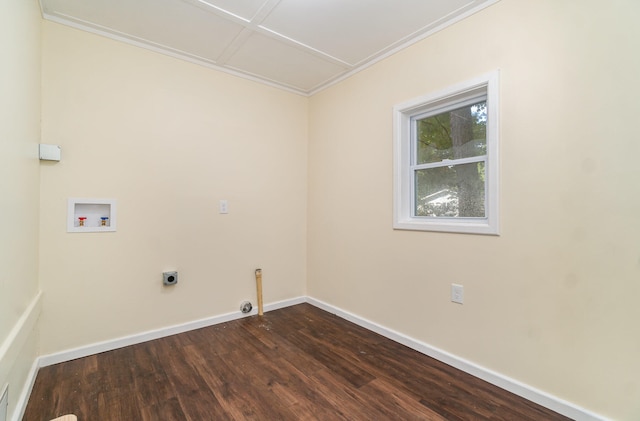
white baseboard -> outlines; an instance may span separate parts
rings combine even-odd
[[[51,354],[39,357],[39,367],[43,367],[116,349],[168,336],[193,330],[226,322],[257,314],[257,308],[254,308],[250,313],[244,314],[240,311],[233,312],[157,329],[88,345]],[[299,297],[264,305],[264,311],[270,311],[306,302],[306,297]]]
[[[42,291],[39,291],[17,321],[5,339],[0,345],[0,361],[7,360],[14,360],[34,328],[40,314],[42,306]],[[0,373],[1,377],[7,373]]]
[[[27,379],[17,400],[14,413],[11,419],[13,421],[18,421],[22,420],[25,411],[27,406],[28,400],[31,394],[36,378],[39,367],[39,362],[37,358],[33,363],[28,374]]]
[[[41,356],[34,361],[15,407],[11,421],[20,421],[23,416],[36,379],[37,373],[39,368],[99,353],[164,337],[245,317],[257,314],[257,310],[255,307],[250,313],[244,314],[239,311],[211,317],[142,333],[93,344],[52,354]],[[306,302],[306,296],[290,299],[264,305],[264,311],[270,311]],[[39,315],[40,303],[40,295],[38,295],[26,313]],[[32,324],[24,322],[20,325]]]
[[[0,378],[7,377],[24,346],[33,332],[42,309],[42,291],[39,291],[22,314],[0,346],[0,360],[3,368],[0,369]],[[22,386],[22,390],[15,403],[9,405],[10,410],[7,415],[9,419],[17,421],[21,419],[35,378],[37,357],[36,358]],[[14,384],[11,388],[17,388],[20,386]],[[0,384],[0,388],[6,385]]]
[[[610,421],[609,419],[545,392],[459,357],[447,352],[375,323],[322,301],[307,296],[308,303],[397,342],[485,381],[563,415],[578,421]]]
[[[329,304],[311,297],[298,297],[265,305],[264,310],[266,312],[303,303],[308,303],[413,349],[488,382],[535,403],[578,421],[611,421],[602,416],[506,376],[395,331]],[[255,307],[250,314],[243,314],[239,311],[211,317],[93,344],[39,357],[30,373],[32,377],[30,383],[25,385],[16,412],[19,416],[12,421],[18,421],[24,412],[38,368],[152,340],[257,314]]]

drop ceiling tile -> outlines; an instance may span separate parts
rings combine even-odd
[[[416,32],[435,24],[443,17],[477,1],[472,0],[347,0],[328,0],[316,1],[282,0],[266,19],[262,23],[263,27],[353,65],[357,64],[391,46],[399,44]]]
[[[98,29],[103,29],[139,40],[146,40],[154,44],[168,47],[178,51],[214,62],[222,53],[227,46],[244,28],[240,25],[207,12],[185,2],[172,0],[56,0],[47,0],[45,11],[50,14]]]
[[[99,34],[239,75],[244,74],[297,93],[306,94],[318,90],[342,76],[361,69],[399,47],[421,39],[433,29],[442,27],[500,0],[227,0],[40,0],[44,18]]]
[[[308,91],[344,72],[346,69],[331,62],[325,61],[311,54],[284,43],[258,33],[253,33],[236,53],[233,57],[228,60],[227,65],[240,71],[264,77],[303,91]]]

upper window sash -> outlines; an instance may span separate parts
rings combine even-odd
[[[482,102],[487,100],[487,95],[484,93],[478,94],[476,89],[469,92],[461,94],[460,98],[470,97],[467,99],[458,99],[458,95],[452,96],[448,101],[444,99],[440,101],[434,101],[434,105],[439,108],[432,108],[426,104],[420,108],[429,108],[429,110],[420,114],[412,114],[411,118],[412,122],[440,114],[477,103]],[[438,107],[439,102],[442,105]]]

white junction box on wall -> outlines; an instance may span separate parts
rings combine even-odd
[[[67,232],[103,232],[116,231],[116,200],[112,199],[97,199],[75,198],[68,198],[67,226]]]
[[[56,161],[61,161],[61,147],[57,145],[43,144],[39,144],[39,160]]]

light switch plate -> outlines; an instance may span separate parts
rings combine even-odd
[[[456,284],[451,284],[451,301],[456,303],[463,304],[464,300],[464,290],[462,285]]]
[[[222,214],[227,214],[228,212],[228,201],[226,200],[220,200],[219,203],[219,213]]]

